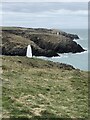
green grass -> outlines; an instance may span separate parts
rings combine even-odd
[[[2,67],[3,71],[2,75],[3,89],[2,87],[3,92],[2,96],[3,106],[3,118],[20,118],[24,117],[29,118],[39,116],[37,117],[58,118],[56,117],[63,118],[87,118],[88,116],[88,73],[83,71],[77,70],[71,69],[73,70],[67,70],[61,69],[53,63],[48,61],[41,60],[36,58],[31,58],[31,59],[24,57],[20,57],[16,56],[12,57],[8,56],[3,56],[3,60]]]

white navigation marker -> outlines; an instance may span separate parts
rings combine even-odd
[[[32,50],[31,45],[28,45],[27,48],[26,56],[30,58],[32,58]]]

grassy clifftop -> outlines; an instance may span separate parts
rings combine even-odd
[[[15,56],[14,57],[8,56],[3,56],[3,61],[2,65],[3,71],[2,75],[3,87],[3,118],[24,118],[22,117],[29,118],[38,116],[43,118],[47,117],[48,118],[58,118],[56,117],[63,118],[87,118],[88,116],[88,74],[89,73],[78,70],[73,69],[72,67],[67,65],[67,66],[60,64],[42,60],[36,58],[32,58],[30,59],[25,57],[21,57]]]

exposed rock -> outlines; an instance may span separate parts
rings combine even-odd
[[[73,52],[71,53],[83,52],[84,50],[81,46],[74,41],[72,40],[80,38],[76,35],[70,34],[64,32],[51,29],[46,29],[40,28],[36,29],[30,28],[21,28],[9,27],[5,28],[4,26],[2,33],[2,54],[5,55],[16,55],[25,56],[26,54],[27,45],[30,44],[32,48],[33,54],[33,55],[38,56],[48,56],[46,57],[58,56],[57,52],[58,53],[64,53]]]

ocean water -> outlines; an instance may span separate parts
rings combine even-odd
[[[63,31],[67,32],[68,33],[77,34],[78,35],[80,39],[76,40],[75,41],[81,45],[86,51],[87,49],[87,51],[79,53],[73,53],[75,54],[71,53],[68,53],[60,54],[60,57],[50,57],[52,58],[42,57],[42,58],[46,60],[50,60],[56,62],[64,63],[72,65],[76,68],[79,69],[86,71],[88,71],[88,30],[86,29],[64,29]]]

